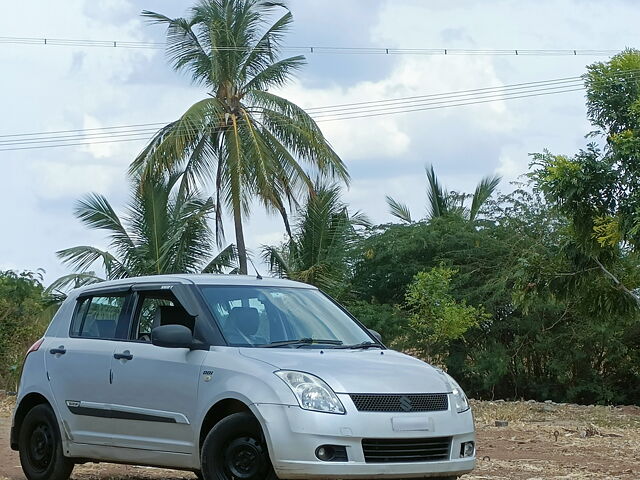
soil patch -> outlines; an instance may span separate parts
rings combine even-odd
[[[528,402],[474,402],[473,406],[478,437],[478,464],[474,473],[464,476],[462,480],[577,480],[581,479],[636,480],[640,477],[640,408],[632,406],[610,407]],[[158,479],[175,480],[196,478],[192,473],[150,468],[104,464],[88,464],[75,468],[73,478],[80,480],[131,480]],[[23,480],[17,453],[9,449],[10,414],[14,399],[0,397],[0,480]],[[507,427],[495,427],[496,421],[508,421]]]

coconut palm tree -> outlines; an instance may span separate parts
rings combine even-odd
[[[336,185],[319,185],[307,195],[306,202],[298,209],[298,216],[291,238],[281,246],[263,246],[262,251],[263,260],[268,263],[272,272],[278,276],[312,284],[336,295],[343,289],[348,271],[347,258],[349,248],[355,239],[356,227],[369,225],[369,220],[359,212],[351,214],[340,198],[340,188]]]
[[[473,223],[477,219],[482,207],[495,191],[501,180],[500,176],[496,175],[483,177],[478,184],[473,195],[446,190],[441,184],[435,173],[432,165],[425,168],[428,182],[427,191],[428,200],[426,222],[436,217],[451,216],[459,216]],[[406,223],[412,223],[413,221],[410,210],[407,205],[400,202],[387,195],[386,200],[392,215]],[[467,200],[471,200],[471,205],[467,207]]]
[[[107,231],[111,244],[108,250],[86,245],[71,247],[57,252],[58,257],[77,272],[59,278],[48,288],[48,292],[59,292],[68,287],[76,287],[101,281],[136,276],[175,273],[219,273],[234,266],[235,254],[234,246],[230,245],[212,259],[211,252],[215,241],[208,222],[215,208],[212,198],[204,198],[195,190],[187,191],[177,188],[183,173],[157,173],[141,179],[134,179],[132,196],[126,216],[119,217],[109,202],[103,195],[92,193],[77,202],[74,214],[87,228]],[[98,262],[106,274],[104,278],[96,274],[92,269]]]
[[[279,212],[284,221],[287,232],[291,234],[286,207],[294,205],[296,196],[313,185],[306,167],[320,174],[347,182],[348,174],[344,164],[328,143],[316,123],[301,107],[268,90],[284,85],[305,63],[304,55],[279,59],[279,49],[282,38],[292,23],[292,16],[283,3],[264,0],[200,0],[189,12],[187,18],[172,18],[146,10],[142,14],[153,22],[167,26],[167,55],[174,69],[188,74],[196,85],[204,87],[208,96],[189,107],[181,117],[158,131],[147,146],[132,164],[131,171],[142,173],[182,165],[186,172],[181,187],[187,190],[198,184],[213,182],[216,198],[216,236],[223,238],[223,208],[227,208],[233,217],[240,273],[248,272],[242,220],[249,214],[251,201],[256,198],[269,212]],[[278,10],[284,10],[284,14],[271,22]]]

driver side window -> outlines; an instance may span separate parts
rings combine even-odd
[[[150,342],[151,340],[151,331],[155,326],[153,322],[158,323],[155,318],[160,315],[160,308],[164,306],[175,306],[173,301],[167,298],[155,298],[151,295],[145,295],[140,298],[141,302],[136,321],[136,330],[134,331],[132,339],[141,341]]]
[[[160,326],[171,325],[181,325],[187,327],[194,335],[195,331],[195,317],[189,315],[186,311],[176,299],[172,293],[166,290],[160,290],[156,291],[144,291],[138,292],[137,306],[132,324],[132,329],[130,339],[134,341],[145,342],[151,342],[151,338],[152,330]]]

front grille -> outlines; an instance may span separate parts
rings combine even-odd
[[[448,410],[448,395],[445,393],[431,393],[427,394],[351,394],[350,396],[358,411],[375,412],[415,412],[438,411]]]
[[[362,439],[362,446],[366,463],[398,463],[427,462],[448,460],[451,441],[451,437],[437,437],[435,438],[403,439]]]

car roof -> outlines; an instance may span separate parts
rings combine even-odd
[[[192,284],[202,286],[208,285],[215,286],[252,286],[275,287],[287,287],[317,289],[314,286],[285,279],[266,277],[260,277],[248,275],[208,274],[173,274],[169,275],[161,275],[134,277],[116,280],[111,280],[89,285],[74,290],[74,293],[79,294],[94,291],[98,291],[113,288],[130,286],[145,284]]]

